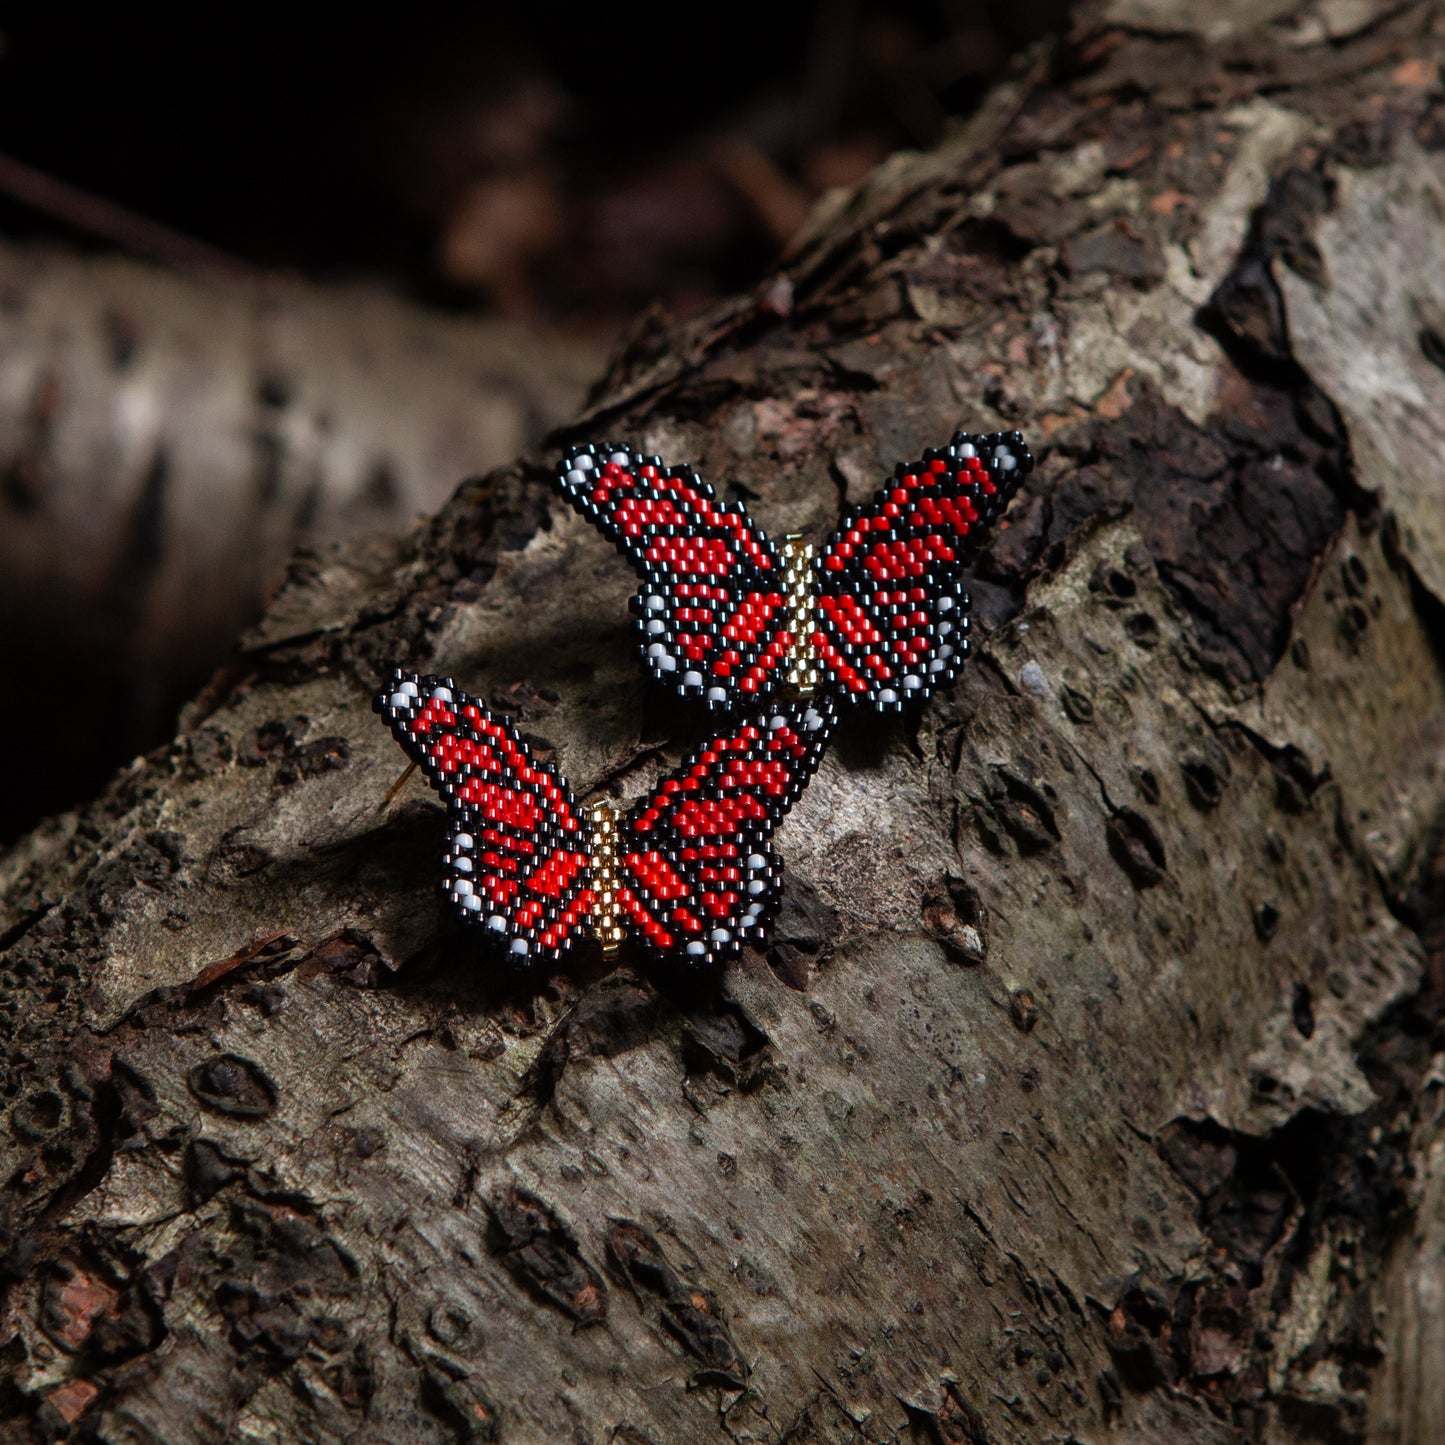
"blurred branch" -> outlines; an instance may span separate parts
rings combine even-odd
[[[0,153],[0,192],[90,235],[112,242],[136,256],[180,268],[206,271],[222,275],[254,274],[249,264],[223,251],[34,168],[4,153]]]
[[[176,706],[226,655],[238,633],[257,615],[296,546],[325,544],[366,529],[395,533],[440,504],[460,479],[511,458],[574,409],[601,361],[595,344],[495,321],[455,318],[412,305],[378,289],[313,286],[266,276],[186,277],[135,261],[0,244],[0,635],[9,668],[81,675],[102,705],[81,710],[25,745],[37,767],[7,795],[0,837],[33,808],[62,806],[127,757],[163,737]],[[64,796],[36,793],[48,779]]]

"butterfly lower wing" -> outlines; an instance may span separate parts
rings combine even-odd
[[[818,767],[837,716],[832,700],[825,697],[783,705],[717,733],[629,813],[620,830],[620,903],[624,917],[645,951],[657,958],[676,958],[703,965],[723,963],[736,956],[745,943],[761,943],[780,898],[782,867],[767,842]]]
[[[968,652],[969,602],[963,576],[1034,462],[1018,432],[976,436],[959,432],[949,447],[897,468],[895,477],[864,506],[849,513],[815,564],[818,626],[812,640],[821,667],[838,693],[886,711],[923,699],[956,674]]]
[[[684,696],[702,698],[713,709],[725,709],[768,690],[788,651],[781,563],[766,535],[755,527],[740,504],[720,504],[711,488],[688,466],[668,467],[622,448],[588,445],[568,450],[556,482],[573,507],[609,537],[640,573],[644,583],[632,601],[643,662],[655,680]]]
[[[560,958],[587,929],[592,903],[589,827],[565,782],[550,767],[536,761],[511,724],[445,679],[396,671],[373,705],[410,759],[419,765],[448,808],[448,840],[444,884],[449,900],[465,921],[478,925],[519,964]]]

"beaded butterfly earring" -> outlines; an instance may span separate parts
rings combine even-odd
[[[1018,432],[975,435],[959,432],[949,446],[897,467],[895,476],[869,503],[850,512],[821,551],[789,538],[779,551],[738,503],[719,503],[712,488],[689,466],[669,466],[621,447],[589,445],[569,449],[555,480],[564,497],[616,545],[643,578],[632,605],[643,664],[658,682],[717,711],[731,711],[778,689],[805,697],[817,689],[884,712],[922,701],[956,674],[969,650],[969,599],[964,574],[1034,462]]]
[[[590,935],[612,954],[630,938],[654,960],[716,966],[735,957],[746,943],[761,943],[780,899],[782,867],[768,840],[815,773],[837,716],[830,699],[796,700],[721,729],[625,813],[608,799],[581,808],[561,775],[533,756],[512,725],[445,678],[396,671],[372,705],[448,807],[444,891],[457,913],[518,964],[556,961]]]

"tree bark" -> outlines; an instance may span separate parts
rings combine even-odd
[[[1438,460],[1445,438],[1445,134],[1438,7],[1244,0],[1202,16],[1163,0],[1117,0],[1081,10],[1072,41],[999,87],[964,133],[933,154],[900,156],[818,213],[769,283],[689,325],[638,329],[571,437],[624,438],[736,489],[771,533],[824,528],[892,466],[955,428],[1026,427],[1043,459],[972,587],[988,639],[964,677],[908,728],[851,720],[779,838],[789,889],[772,945],[713,982],[618,970],[517,977],[483,963],[447,925],[433,889],[443,830],[422,788],[380,810],[399,758],[366,704],[391,662],[445,671],[518,716],[575,784],[634,793],[687,746],[698,721],[643,692],[631,652],[624,567],[547,489],[549,452],[465,485],[432,523],[393,548],[351,546],[304,565],[172,745],[129,768],[93,806],[41,829],[1,862],[6,935],[5,1418],[15,1439],[683,1442],[1428,1441],[1444,1437],[1445,1144],[1441,1020],[1445,991],[1445,542]],[[13,679],[13,705],[37,709],[55,679]]]

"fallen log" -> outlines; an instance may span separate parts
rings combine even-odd
[[[566,440],[612,437],[701,468],[777,533],[820,532],[902,459],[954,430],[1026,427],[1042,460],[974,582],[982,645],[962,680],[906,726],[850,721],[779,837],[789,889],[771,944],[715,980],[594,967],[518,976],[484,960],[434,896],[443,818],[418,784],[380,811],[398,755],[366,704],[392,663],[447,672],[509,713],[575,784],[635,793],[692,742],[698,719],[642,690],[631,649],[625,568],[549,490],[550,450],[471,482],[409,539],[308,559],[173,741],[2,860],[6,1098],[3,1417],[15,1438],[705,1441],[1428,1440],[1441,1437],[1441,1017],[1445,962],[1441,454],[1445,392],[1439,221],[1445,202],[1438,7],[1240,3],[1206,15],[1159,0],[1083,8],[1070,41],[1001,85],[966,130],[932,154],[900,156],[818,213],[769,282],[687,325],[638,330]]]

